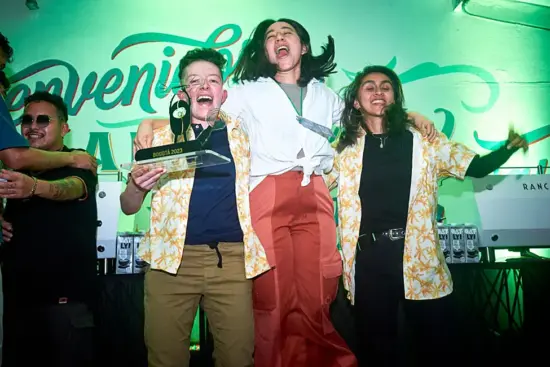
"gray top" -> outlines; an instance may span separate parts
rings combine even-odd
[[[279,84],[293,105],[296,111],[298,116],[302,114],[302,104],[307,92],[307,88],[303,88],[295,84],[287,84],[279,83]],[[297,154],[297,158],[303,158],[305,155],[302,148]]]
[[[279,84],[293,105],[298,115],[302,115],[302,103],[305,98],[307,92],[307,88],[303,88],[295,84],[287,84],[279,83]]]

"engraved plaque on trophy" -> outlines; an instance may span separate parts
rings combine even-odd
[[[167,173],[181,171],[203,167],[214,166],[229,163],[230,159],[209,149],[209,138],[213,130],[223,129],[226,125],[218,119],[219,110],[217,109],[210,112],[207,118],[208,126],[197,136],[193,140],[189,140],[186,133],[190,126],[191,122],[191,99],[183,86],[182,91],[187,98],[181,98],[175,93],[171,100],[169,111],[170,126],[174,136],[174,143],[167,145],[159,146],[138,150],[135,154],[135,162],[120,165],[123,169],[130,170],[136,165],[145,165],[152,168],[164,168]]]

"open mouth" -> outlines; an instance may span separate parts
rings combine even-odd
[[[280,58],[283,57],[287,56],[289,52],[289,48],[286,46],[279,46],[276,50],[276,56]]]
[[[382,99],[376,99],[372,101],[371,102],[372,105],[380,106],[384,106],[386,105],[386,101]]]
[[[199,105],[211,105],[213,101],[213,99],[211,96],[207,95],[199,95],[196,100]]]
[[[40,139],[44,137],[44,134],[31,133],[26,135],[28,139]]]

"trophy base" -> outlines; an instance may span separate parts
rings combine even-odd
[[[121,168],[128,171],[132,170],[134,166],[146,166],[153,169],[156,168],[163,168],[168,173],[188,170],[193,169],[220,165],[230,163],[230,159],[211,150],[201,150],[159,158],[150,159],[128,163],[121,164]]]

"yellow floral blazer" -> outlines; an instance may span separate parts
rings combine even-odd
[[[403,261],[406,299],[419,300],[440,298],[452,292],[452,280],[439,244],[435,217],[437,208],[438,180],[443,177],[464,178],[469,164],[476,154],[464,145],[450,141],[441,133],[434,142],[427,141],[418,131],[411,129],[413,136],[413,158],[409,204]],[[327,177],[327,181],[334,186],[334,179],[338,180],[338,215],[340,242],[343,260],[344,285],[348,291],[348,297],[354,303],[355,287],[354,282],[356,247],[358,241],[361,221],[361,204],[359,192],[365,137],[361,136],[355,145],[346,147],[342,152],[336,155],[334,171]]]
[[[165,271],[172,274],[176,274],[181,264],[185,240],[188,217],[188,211],[193,184],[195,171],[191,169],[167,174],[162,177],[152,191],[150,229],[145,235],[139,247],[138,255],[150,264],[151,268]],[[248,138],[241,128],[239,120],[223,115],[228,131],[230,150],[235,163],[236,173],[236,193],[238,214],[244,237],[245,259],[245,270],[247,278],[252,278],[270,269],[264,249],[252,227],[249,202],[249,185],[250,155]],[[169,125],[154,131],[153,146],[159,146],[173,143],[173,134]],[[187,133],[190,140],[195,137],[190,128]]]

